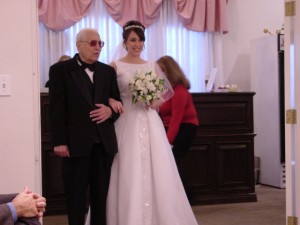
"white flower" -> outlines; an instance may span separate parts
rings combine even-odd
[[[144,75],[141,71],[137,71],[137,73],[136,77],[142,80],[145,79],[145,73]]]
[[[144,73],[140,72],[142,71],[137,71],[135,76],[134,79],[129,82],[129,88],[132,93],[132,102],[135,103],[140,102],[147,105],[151,104],[152,101],[157,100],[161,98],[161,93],[163,89],[164,80],[159,78],[157,74],[156,73],[152,71]]]
[[[141,80],[137,80],[135,83],[136,89],[138,90],[142,90],[144,87],[143,81]]]
[[[146,82],[146,87],[149,91],[154,92],[155,92],[156,88],[154,84],[151,82],[147,83]]]
[[[155,80],[155,85],[158,86],[159,84],[159,79]]]
[[[155,73],[151,73],[151,77],[153,80],[158,78],[157,74]]]
[[[144,81],[148,82],[147,81],[149,82],[150,81],[154,78],[151,77],[151,73],[150,75],[146,76]]]

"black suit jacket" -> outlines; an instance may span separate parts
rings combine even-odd
[[[112,117],[104,122],[97,124],[90,119],[90,111],[96,108],[95,103],[108,105],[108,101],[110,97],[120,101],[120,95],[117,83],[115,70],[110,66],[97,61],[94,73],[94,81],[95,93],[94,100],[86,83],[86,77],[87,75],[78,63],[75,55],[71,60],[59,62],[51,66],[49,72],[50,83],[49,92],[49,98],[50,104],[49,109],[52,140],[54,146],[63,145],[68,145],[71,156],[85,156],[89,154],[95,141],[96,137],[100,137],[100,140],[103,144],[107,152],[113,154],[117,152],[117,143],[114,125],[115,120],[118,118],[119,114],[113,113]]]

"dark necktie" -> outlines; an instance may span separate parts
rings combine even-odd
[[[77,57],[79,58],[77,58],[81,65],[80,65],[83,70],[85,70],[87,68],[91,71],[93,72],[95,69],[95,63],[91,64],[86,63],[81,60],[79,56]]]

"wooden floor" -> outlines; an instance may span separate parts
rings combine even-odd
[[[220,205],[208,205],[194,206],[193,209],[199,225],[282,225],[286,224],[285,205],[285,189],[281,189],[260,185],[256,185],[256,191],[258,200],[257,202],[247,203],[222,204]],[[43,218],[43,225],[68,225],[66,216],[65,215],[61,216],[48,216]]]

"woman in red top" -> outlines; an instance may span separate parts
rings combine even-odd
[[[188,91],[190,84],[177,62],[173,58],[169,56],[162,56],[157,62],[161,69],[164,73],[170,82],[173,88],[174,92],[174,96],[170,99],[162,104],[159,109],[159,113],[162,119],[164,125],[167,131],[167,135],[169,142],[173,147],[173,151],[174,157],[178,166],[186,154],[192,143],[195,137],[197,132],[197,128],[199,124],[196,111],[192,99],[191,95]]]

